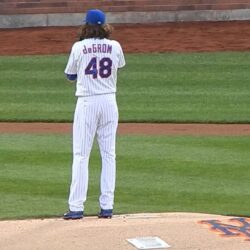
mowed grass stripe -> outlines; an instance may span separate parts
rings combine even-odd
[[[227,123],[250,123],[250,70],[250,53],[244,52],[221,52],[219,53],[199,53],[177,54],[173,53],[153,54],[132,54],[126,55],[127,66],[119,72],[117,97],[120,113],[120,121],[144,122],[204,122]],[[68,54],[58,56],[33,56],[11,57],[0,57],[0,66],[1,70],[0,81],[0,121],[72,121],[75,102],[74,92],[76,87],[66,81],[63,73],[67,62]]]
[[[229,214],[249,216],[249,210],[250,202],[249,198],[250,158],[249,152],[250,148],[250,137],[221,137],[175,136],[117,136],[117,184],[115,206],[115,213],[158,212],[196,212],[220,214]],[[0,207],[0,219],[7,219],[37,217],[53,217],[62,215],[67,209],[68,192],[71,175],[71,137],[67,135],[15,135],[1,134],[0,139],[0,194],[1,198]],[[97,146],[95,143],[90,160],[90,176],[88,198],[85,211],[87,215],[95,215],[99,209],[98,198],[99,194],[100,160]]]

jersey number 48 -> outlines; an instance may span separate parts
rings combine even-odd
[[[93,57],[90,61],[85,70],[85,74],[88,75],[92,75],[93,79],[95,79],[99,76],[98,75],[102,78],[107,78],[111,75],[112,71],[112,61],[110,58],[106,57],[102,58],[99,62],[98,64],[97,59],[96,57]]]

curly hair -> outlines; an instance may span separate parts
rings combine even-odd
[[[100,25],[92,25],[87,24],[80,26],[80,28],[78,33],[79,39],[80,41],[89,38],[97,38],[101,39],[108,38],[111,36],[113,29],[113,27],[112,26],[108,24]]]

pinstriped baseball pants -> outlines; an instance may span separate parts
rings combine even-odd
[[[116,134],[118,123],[118,111],[115,94],[114,93],[108,94],[85,97],[79,97],[77,101],[74,117],[73,130],[73,153],[72,176],[69,199],[69,209],[72,211],[84,211],[84,203],[87,197],[88,183],[88,167],[90,154],[95,136],[96,136],[102,160],[102,167],[100,184],[101,192],[99,200],[101,209],[113,209],[116,172],[116,155],[115,150]]]

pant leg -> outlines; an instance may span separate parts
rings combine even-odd
[[[88,170],[89,158],[95,135],[96,131],[97,123],[97,115],[98,111],[96,106],[87,98],[78,98],[74,117],[73,130],[73,153],[72,176],[72,180],[70,188],[69,203],[69,209],[72,211],[84,211],[84,202],[86,201],[88,186]]]
[[[97,131],[97,138],[101,155],[102,160],[101,183],[100,187],[101,189],[101,194],[99,200],[101,209],[113,209],[114,199],[115,184],[116,172],[116,134],[118,123],[118,111],[116,102],[115,95],[111,95],[106,97],[104,97],[102,101],[101,108],[101,117]]]

